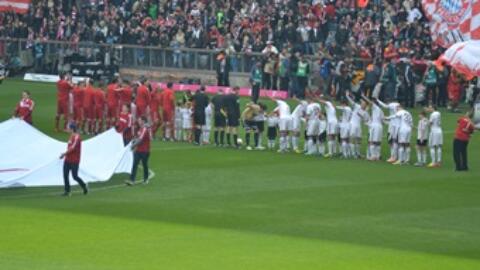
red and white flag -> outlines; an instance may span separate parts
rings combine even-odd
[[[29,7],[31,3],[31,0],[0,0],[0,12],[12,12],[19,13],[23,14],[28,12]]]
[[[480,39],[480,1],[476,0],[422,0],[422,5],[426,16],[430,22],[430,28],[433,41],[443,47],[447,48],[457,42]]]

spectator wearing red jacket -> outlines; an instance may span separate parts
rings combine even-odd
[[[148,161],[150,153],[150,143],[152,139],[152,132],[147,122],[147,117],[140,117],[138,120],[139,129],[136,138],[134,138],[132,145],[132,149],[134,149],[134,158],[133,165],[130,177],[130,180],[125,183],[128,185],[134,185],[137,171],[139,163],[141,162],[143,167],[143,183],[148,185],[148,176],[149,172],[148,165]]]
[[[14,112],[13,116],[19,118],[32,125],[32,115],[35,104],[33,100],[30,97],[30,93],[27,91],[23,91],[22,94],[22,98],[19,103],[18,103]]]
[[[65,158],[64,163],[63,169],[64,187],[64,192],[63,196],[70,196],[70,185],[69,176],[71,171],[74,180],[80,185],[83,190],[84,195],[88,194],[88,187],[86,183],[78,176],[79,165],[81,156],[81,144],[82,144],[80,135],[77,131],[76,125],[72,123],[68,126],[71,133],[68,143],[67,151],[60,155],[60,159]]]
[[[457,126],[453,143],[453,155],[456,166],[456,171],[468,171],[467,153],[467,149],[471,134],[474,132],[474,125],[470,117],[470,113],[464,116],[459,118],[457,122]]]

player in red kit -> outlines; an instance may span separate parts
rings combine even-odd
[[[152,133],[150,128],[148,125],[146,117],[141,117],[138,121],[139,129],[137,135],[134,139],[132,144],[132,148],[134,151],[134,158],[132,170],[130,177],[130,181],[125,182],[128,185],[134,185],[134,184],[139,163],[142,162],[143,170],[143,183],[148,185],[148,177],[149,171],[148,166],[148,162],[150,151],[150,143],[152,139]]]
[[[129,106],[127,105],[123,105],[122,110],[118,118],[117,125],[116,123],[116,128],[117,132],[121,133],[123,138],[123,141],[125,146],[132,140],[134,132],[132,114],[130,113]]]
[[[30,97],[30,93],[27,91],[23,91],[22,94],[22,98],[17,105],[15,110],[13,116],[19,118],[32,125],[32,116],[33,110],[35,105],[33,101]]]
[[[120,106],[126,105],[130,105],[131,101],[132,103],[133,92],[132,88],[130,85],[129,81],[125,80],[124,80],[119,90],[120,96]]]
[[[64,186],[65,190],[63,196],[70,196],[70,187],[69,176],[71,171],[74,180],[82,187],[84,195],[88,194],[88,188],[84,181],[78,176],[79,165],[80,161],[81,153],[81,144],[82,144],[80,135],[77,131],[77,128],[75,124],[70,124],[69,127],[71,134],[68,142],[67,151],[60,155],[60,159],[65,158],[63,169]]]
[[[120,98],[121,94],[117,78],[113,78],[113,79],[109,85],[108,83],[106,96],[107,106],[107,112],[106,121],[107,129],[108,129],[115,123],[118,116],[118,112],[120,104]]]
[[[57,83],[57,114],[55,120],[55,129],[58,133],[59,129],[59,124],[61,116],[63,116],[64,123],[63,128],[65,131],[69,116],[69,95],[73,88],[70,76],[66,74],[61,74],[60,79]]]
[[[73,119],[77,126],[81,129],[81,125],[83,121],[83,99],[85,83],[81,82],[77,85],[75,85],[72,92],[73,96]]]
[[[161,94],[157,89],[152,87],[150,94],[151,98],[150,105],[150,116],[152,123],[152,128],[153,136],[155,139],[155,135],[161,123],[161,121],[159,111],[160,94]]]
[[[160,106],[162,107],[162,118],[164,126],[164,136],[166,140],[170,140],[171,136],[171,133],[173,129],[173,119],[175,108],[175,97],[174,92],[172,89],[173,84],[171,82],[167,83],[167,88],[162,91],[161,98],[161,102]]]
[[[83,129],[86,134],[91,134],[95,130],[93,130],[95,114],[95,106],[94,101],[95,91],[93,85],[93,80],[89,79],[91,80],[87,80],[86,86],[84,91],[83,100]]]
[[[143,79],[142,77],[141,82],[137,88],[136,93],[136,97],[137,115],[138,117],[147,116],[151,99],[150,94],[150,92],[147,85],[147,81],[144,77]]]
[[[99,87],[95,89],[94,101],[95,105],[95,124],[94,122],[95,133],[97,134],[103,131],[103,122],[105,111],[106,105],[105,98],[105,94],[103,88],[104,87],[103,83],[99,83]]]

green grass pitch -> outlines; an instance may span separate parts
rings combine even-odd
[[[70,269],[209,269],[369,269],[480,269],[480,135],[474,135],[469,148],[470,173],[457,173],[453,171],[451,144],[453,130],[458,114],[443,113],[443,124],[445,132],[444,167],[437,169],[416,168],[412,166],[397,167],[384,163],[305,157],[301,155],[198,147],[177,143],[153,143],[151,163],[155,176],[148,186],[123,187],[122,182],[126,175],[118,175],[105,184],[94,184],[90,195],[85,197],[77,193],[70,198],[61,198],[62,187],[0,190],[0,269]],[[53,122],[56,105],[54,85],[10,80],[0,85],[0,121],[8,119],[23,89],[29,89],[36,103],[34,121],[39,130],[64,141],[67,135],[53,133]]]

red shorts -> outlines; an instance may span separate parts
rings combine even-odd
[[[147,107],[145,106],[137,106],[137,115],[136,113],[137,117],[147,116],[146,115],[146,111]]]
[[[95,110],[95,118],[98,119],[103,119],[104,114],[104,110],[103,107],[96,107]]]
[[[163,113],[163,122],[169,122],[171,123],[173,119],[173,117],[174,111],[172,110],[164,110]]]
[[[118,112],[118,108],[115,106],[108,106],[107,115],[108,118],[117,118],[118,113],[116,112]]]
[[[68,106],[68,101],[59,101],[61,100],[57,101],[57,115],[67,115],[69,113]]]
[[[89,107],[83,108],[83,117],[86,119],[94,119],[95,117],[95,107],[91,106]]]
[[[74,110],[74,120],[78,122],[78,121],[82,121],[83,119],[83,109],[80,107],[75,107]]]
[[[153,122],[158,122],[160,120],[160,116],[158,111],[151,111],[151,118]]]

